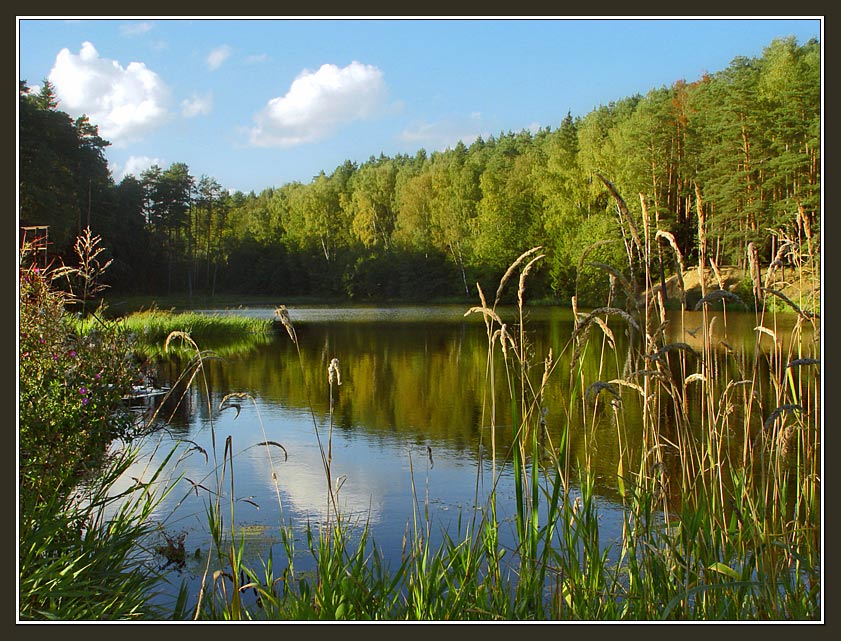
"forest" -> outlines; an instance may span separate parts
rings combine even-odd
[[[745,265],[750,242],[766,265],[774,260],[776,233],[820,233],[821,65],[819,41],[774,40],[758,58],[737,57],[724,70],[610,102],[580,117],[559,114],[560,125],[533,131],[508,132],[431,153],[421,148],[413,155],[373,156],[363,163],[348,161],[306,183],[288,182],[254,193],[231,192],[210,175],[193,176],[185,163],[157,166],[115,182],[104,155],[109,144],[85,115],[75,120],[65,113],[46,79],[36,90],[21,79],[19,94],[19,226],[48,226],[50,258],[70,261],[76,237],[87,227],[101,238],[111,264],[106,276],[111,293],[193,295],[241,294],[354,300],[459,300],[470,298],[476,282],[491,286],[525,248],[542,245],[547,258],[531,276],[531,295],[565,304],[576,291],[582,304],[602,299],[609,284],[604,271],[580,264],[586,249],[589,261],[620,268],[626,260],[616,202],[606,184],[614,185],[640,227],[668,231],[687,265],[697,262],[699,217],[703,219],[707,254],[719,265]],[[663,273],[673,273],[677,265],[668,243],[650,249]]]

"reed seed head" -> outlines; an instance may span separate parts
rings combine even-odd
[[[328,366],[328,381],[330,385],[335,383],[339,386],[342,386],[341,376],[339,368],[339,362],[337,358],[333,358]]]

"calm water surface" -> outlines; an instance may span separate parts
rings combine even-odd
[[[228,438],[233,452],[233,494],[227,470],[223,500],[226,528],[231,515],[227,507],[233,497],[235,529],[249,541],[249,565],[258,569],[272,547],[276,565],[284,556],[278,526],[293,525],[301,558],[295,569],[307,568],[304,528],[324,523],[327,506],[326,480],[315,430],[326,448],[332,426],[332,477],[338,482],[341,511],[350,523],[368,523],[378,546],[387,558],[399,561],[405,534],[428,516],[435,539],[446,529],[455,539],[485,502],[496,477],[502,544],[514,546],[514,494],[506,445],[512,438],[505,402],[498,402],[496,422],[496,466],[492,462],[486,328],[477,313],[465,318],[465,305],[426,307],[290,307],[290,316],[298,335],[300,355],[286,333],[258,342],[243,353],[208,362],[177,408],[167,405],[161,414],[172,412],[165,429],[150,437],[136,466],[126,475],[125,486],[146,475],[171,447],[178,450],[162,482],[176,484],[155,513],[163,535],[183,538],[188,555],[186,568],[171,568],[174,581],[186,580],[196,592],[211,540],[207,530],[206,507],[215,490],[214,443],[219,464]],[[593,413],[586,426],[569,435],[573,453],[590,464],[595,476],[604,545],[621,537],[622,513],[616,486],[618,438],[634,452],[641,438],[632,417],[639,414],[637,398],[623,393],[622,427],[609,409]],[[572,330],[572,311],[560,308],[536,308],[528,311],[525,336],[534,370],[530,375],[539,383],[549,349],[558,363],[544,401],[547,431],[544,447],[551,449],[568,415],[578,409],[570,400],[569,341]],[[740,355],[756,348],[755,315],[729,313],[714,325],[713,337],[721,344],[721,367],[738,367]],[[627,337],[621,324],[614,327],[616,350],[604,350],[602,336],[594,336],[584,357],[584,384],[619,377],[626,369]],[[700,324],[701,313],[687,313],[685,318],[670,319],[670,340],[700,344],[690,332]],[[171,386],[185,367],[186,358],[174,358],[159,364],[159,384]],[[342,386],[334,386],[332,418],[327,367],[333,357],[339,360]],[[243,308],[203,312],[272,318],[273,308]],[[781,337],[790,333],[795,317],[776,317],[774,327]],[[220,401],[230,393],[245,393],[237,408],[219,409]],[[496,389],[504,399],[505,371],[500,360],[496,367]],[[503,318],[516,328],[515,310],[503,310]]]

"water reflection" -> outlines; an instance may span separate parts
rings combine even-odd
[[[226,502],[233,498],[236,524],[261,531],[262,551],[277,541],[270,535],[281,524],[320,523],[326,516],[328,493],[316,431],[324,444],[332,432],[332,479],[340,481],[339,504],[345,517],[369,523],[384,554],[399,558],[404,533],[416,515],[429,509],[437,533],[483,506],[494,481],[493,470],[502,476],[497,488],[501,521],[514,511],[509,467],[512,430],[508,386],[519,373],[509,370],[499,356],[494,363],[495,404],[491,403],[488,373],[488,337],[478,314],[465,318],[463,306],[423,308],[289,308],[299,341],[297,348],[284,332],[248,351],[207,361],[196,383],[184,393],[159,441],[149,444],[163,454],[172,439],[181,439],[179,461],[167,478],[183,477],[157,511],[163,528],[187,532],[187,550],[208,545],[205,505],[214,498],[214,438],[219,462],[224,442],[230,437],[233,455],[233,496],[224,488]],[[551,381],[542,399],[546,428],[542,443],[549,458],[569,423],[569,447],[574,461],[589,467],[595,476],[605,543],[621,535],[621,506],[616,479],[620,442],[629,455],[629,469],[642,457],[641,396],[631,387],[618,388],[621,404],[585,398],[581,392],[596,381],[631,380],[632,373],[650,368],[652,363],[628,358],[629,339],[621,323],[612,326],[612,349],[605,335],[593,332],[578,368],[570,372],[572,313],[569,309],[537,308],[529,311],[523,334],[533,369],[528,374],[539,381],[550,349],[555,361]],[[700,323],[712,324],[709,371],[740,381],[751,367],[759,368],[757,401],[772,410],[774,385],[770,371],[776,359],[789,358],[790,334],[809,331],[793,315],[772,317],[763,322],[775,336],[754,330],[759,322],[754,314],[688,312],[668,319],[666,342],[683,342],[701,353],[704,348]],[[183,356],[159,361],[159,381],[173,386],[186,364]],[[334,388],[331,414],[327,367],[333,357],[338,359],[343,385]],[[668,361],[682,382],[698,354]],[[218,410],[221,400],[229,393],[247,393],[238,410]],[[702,400],[691,383],[682,389],[684,407],[701,408]],[[665,403],[658,423],[668,439],[676,418],[668,413],[674,405]],[[270,319],[273,309],[257,308],[224,311]],[[519,333],[515,311],[502,309],[502,316]],[[503,544],[513,545],[513,531],[500,533]],[[737,453],[744,443],[736,437],[728,445]],[[751,358],[756,349],[767,351],[766,358]],[[127,476],[141,477],[145,470],[135,468]],[[755,429],[760,429],[764,411],[757,414]],[[492,422],[497,441],[490,442]],[[265,441],[281,443],[285,452]],[[489,459],[496,450],[496,467]]]

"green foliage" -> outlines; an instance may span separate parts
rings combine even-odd
[[[161,578],[145,557],[141,546],[156,529],[150,517],[159,499],[150,493],[146,484],[138,484],[120,493],[112,492],[113,488],[137,457],[137,451],[131,448],[116,450],[103,464],[97,464],[95,476],[76,485],[72,497],[46,491],[41,495],[22,491],[19,509],[19,615],[21,620],[100,621],[117,620],[161,619],[169,615],[165,609],[149,605],[149,601]]]
[[[88,331],[81,335],[65,308],[67,297],[53,285],[55,272],[31,263],[32,256],[23,252],[19,274],[19,504],[19,618],[26,620],[117,620],[161,617],[163,613],[147,603],[160,577],[145,563],[141,545],[153,528],[149,519],[157,500],[143,483],[117,493],[114,487],[137,457],[137,450],[113,442],[132,439],[141,427],[122,401],[140,374],[124,331],[92,314]]]
[[[109,173],[102,149],[109,144],[98,136],[94,127],[83,117],[74,122],[66,113],[58,110],[51,86],[46,80],[39,93],[33,93],[24,81],[20,84],[19,101],[19,122],[20,220],[22,225],[49,225],[53,252],[62,253],[69,249],[77,233],[92,221],[103,224],[109,212]]]
[[[703,195],[706,237],[719,265],[743,263],[747,244],[754,241],[765,264],[774,260],[767,229],[785,227],[793,233],[796,219],[808,218],[817,239],[820,210],[820,43],[813,41],[800,45],[790,38],[773,41],[758,58],[736,57],[725,70],[611,102],[577,118],[568,113],[557,129],[503,133],[430,154],[373,157],[359,165],[348,160],[329,174],[322,171],[307,184],[293,183],[251,194],[229,194],[209,175],[196,180],[183,162],[149,169],[138,179],[128,176],[118,187],[112,184],[101,152],[107,144],[84,117],[74,122],[59,110],[48,83],[37,94],[21,83],[21,222],[50,225],[50,239],[62,253],[86,221],[103,238],[115,261],[111,284],[123,291],[207,293],[243,291],[359,297],[388,296],[396,288],[368,283],[393,251],[410,261],[412,252],[442,256],[454,267],[444,290],[458,289],[468,296],[477,278],[492,283],[524,248],[540,243],[549,254],[547,283],[555,296],[568,301],[582,244],[592,238],[593,218],[611,211],[613,203],[596,173],[608,178],[629,199],[629,206],[638,218],[644,200],[652,227],[671,233],[688,266],[697,259],[698,197]],[[418,273],[412,283],[422,288],[425,275]]]
[[[152,309],[127,315],[115,322],[121,331],[133,337],[136,349],[142,351],[155,344],[162,344],[173,331],[180,331],[189,334],[193,339],[207,343],[214,343],[222,340],[235,341],[270,332],[272,328],[270,320],[251,318],[234,315],[210,315],[193,312],[176,313],[163,310]],[[82,334],[86,334],[95,327],[91,321],[78,323],[77,327]]]
[[[123,407],[122,398],[130,393],[133,382],[140,377],[127,337],[115,324],[98,319],[85,336],[77,333],[65,310],[65,296],[52,287],[52,273],[47,269],[25,265],[20,271],[19,373],[20,467],[22,492],[42,495],[56,493],[63,495],[73,486],[86,466],[92,465],[103,453],[104,447],[112,438],[130,435],[134,420]]]
[[[422,254],[415,252],[388,252],[380,254],[371,253],[366,256],[360,256],[344,276],[344,286],[347,297],[354,300],[390,300],[421,301],[440,300],[458,296],[458,278],[453,265],[442,255],[437,252]]]

